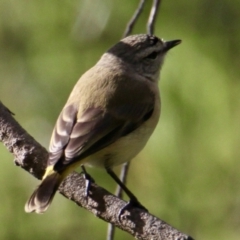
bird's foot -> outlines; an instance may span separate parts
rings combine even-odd
[[[118,219],[120,223],[120,218],[124,211],[132,208],[138,208],[144,210],[145,212],[149,212],[148,211],[137,199],[130,199],[129,202],[127,202],[125,206],[121,208],[118,214]]]
[[[95,180],[90,176],[92,175],[88,174],[84,166],[81,166],[82,170],[82,173],[85,179],[85,193],[84,195],[86,199],[87,199],[87,198],[89,195],[89,191],[91,184],[91,183],[95,183]]]

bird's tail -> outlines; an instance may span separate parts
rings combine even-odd
[[[62,176],[58,173],[54,171],[49,171],[44,178],[42,182],[38,187],[33,193],[25,205],[25,211],[29,213],[32,212],[41,213],[45,212],[51,203],[54,196],[62,180]]]

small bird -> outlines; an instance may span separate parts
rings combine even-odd
[[[93,67],[83,74],[76,84],[58,118],[52,134],[49,150],[49,157],[47,167],[41,183],[31,196],[25,206],[25,212],[31,212],[42,213],[46,211],[50,204],[62,180],[77,167],[86,165],[103,167],[125,191],[132,201],[139,203],[137,199],[118,178],[111,168],[133,159],[143,148],[154,130],[158,122],[160,115],[160,98],[158,86],[158,81],[161,67],[165,56],[168,50],[179,44],[182,40],[164,41],[153,35],[141,34],[129,36],[123,39],[107,51]]]

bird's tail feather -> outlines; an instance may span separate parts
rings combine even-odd
[[[30,212],[42,213],[45,212],[51,203],[54,196],[62,180],[62,178],[60,174],[54,171],[52,173],[45,177],[41,184],[38,187],[33,193],[25,205],[25,211],[29,213]]]

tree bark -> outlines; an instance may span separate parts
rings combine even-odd
[[[86,186],[84,177],[80,174],[74,172],[67,177],[62,183],[59,188],[59,192],[65,197],[91,212],[98,217],[105,221],[113,224],[117,227],[129,233],[138,239],[150,240],[177,240],[192,239],[191,237],[177,230],[165,222],[152,215],[149,213],[137,208],[129,208],[122,213],[120,217],[119,216],[121,209],[125,206],[126,202],[118,198],[96,184],[95,183],[91,183],[89,191],[89,195],[85,198],[85,188]],[[44,173],[48,157],[48,151],[43,147],[21,127],[15,119],[10,111],[0,102],[0,140],[14,156],[14,163],[24,169],[35,177],[41,179]]]

